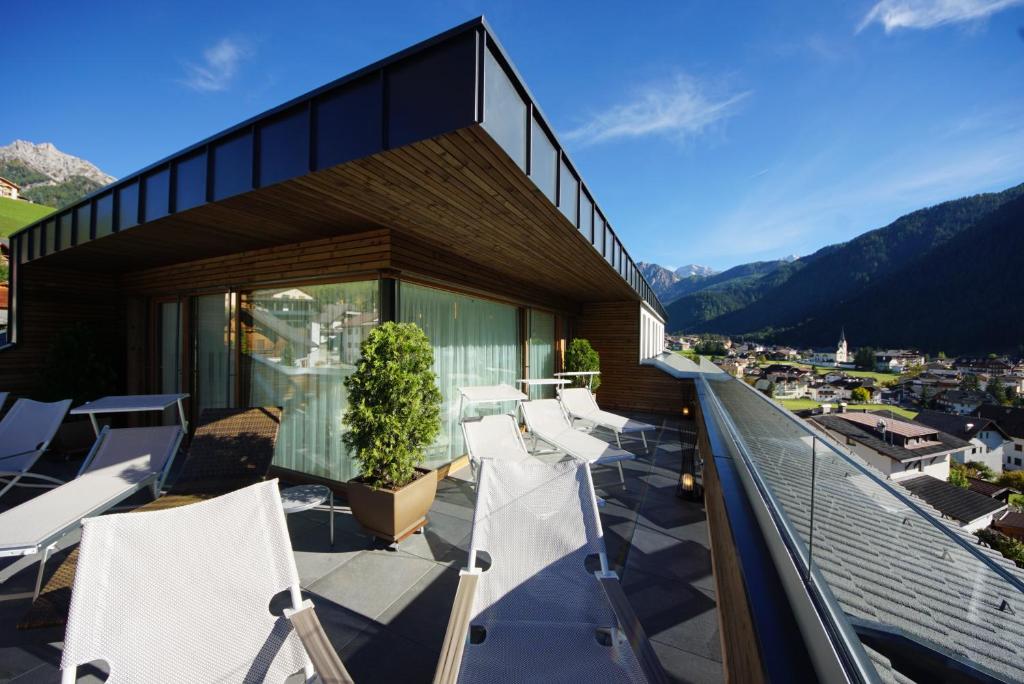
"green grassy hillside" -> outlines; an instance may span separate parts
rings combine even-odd
[[[0,236],[6,236],[23,227],[52,212],[52,207],[35,204],[25,201],[6,198],[0,198]]]

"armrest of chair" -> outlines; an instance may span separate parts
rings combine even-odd
[[[462,571],[441,651],[440,659],[435,673],[434,684],[453,684],[457,682],[468,631],[479,573]]]
[[[321,681],[325,684],[353,684],[353,681],[328,639],[317,617],[312,603],[306,599],[299,610],[285,610],[285,616],[291,623],[302,643]]]
[[[617,577],[597,577],[616,616],[620,628],[624,633],[635,654],[648,682],[655,683],[668,683],[668,678],[639,621],[622,589]]]

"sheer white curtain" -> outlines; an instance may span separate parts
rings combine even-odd
[[[529,379],[552,378],[554,371],[554,318],[553,314],[531,308],[529,317],[530,333],[528,346],[529,358]],[[555,395],[554,388],[550,386],[530,387],[530,398],[549,398]]]
[[[342,417],[348,403],[343,380],[352,373],[359,356],[359,344],[379,321],[377,280],[348,283],[259,290],[247,295],[243,303],[243,389],[248,406],[277,405],[285,408],[273,463],[286,468],[338,481],[346,481],[357,474],[350,455],[342,440]]]
[[[428,453],[428,465],[434,466],[449,462],[463,454],[464,448],[460,426],[458,386],[514,384],[521,371],[517,307],[403,282],[400,287],[399,320],[418,324],[430,339],[434,352],[434,368],[443,400],[441,416],[441,434]],[[491,407],[495,410],[511,411],[513,405]],[[465,415],[473,415],[474,409],[468,407]]]
[[[232,352],[231,318],[232,295],[225,293],[195,297],[195,361],[197,373],[196,400],[200,411],[205,408],[225,408],[231,406],[232,387],[234,376],[231,366]]]

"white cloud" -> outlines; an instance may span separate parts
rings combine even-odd
[[[980,20],[997,12],[1016,5],[1024,4],[1024,0],[879,0],[868,13],[857,28],[858,33],[874,22],[882,25],[887,33],[904,28],[927,29],[946,24]]]
[[[205,92],[213,92],[226,90],[237,73],[240,62],[252,54],[250,49],[239,41],[229,38],[223,38],[214,45],[204,50],[202,63],[185,62],[184,67],[187,75],[181,82],[192,89]]]
[[[566,133],[563,137],[588,145],[623,138],[633,138],[656,135],[684,139],[701,133],[717,122],[734,114],[740,102],[750,95],[749,91],[736,94],[719,96],[711,94],[706,86],[692,77],[680,74],[665,82],[649,85],[639,90],[630,102],[619,104],[593,116],[588,122]]]

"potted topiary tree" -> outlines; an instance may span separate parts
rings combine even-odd
[[[441,397],[432,368],[433,350],[424,332],[416,324],[387,322],[372,330],[361,346],[361,355],[354,373],[345,380],[348,396],[348,406],[343,421],[348,430],[343,437],[362,473],[347,483],[347,498],[357,521],[374,535],[393,542],[402,540],[423,526],[436,493],[436,472],[416,467],[423,461],[426,449],[439,434]]]
[[[571,372],[600,371],[600,356],[587,339],[581,338],[573,338],[565,350],[565,364],[566,370]],[[580,387],[590,387],[592,392],[596,391],[601,382],[599,374],[592,376],[578,376],[574,378],[574,385]]]

